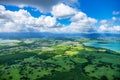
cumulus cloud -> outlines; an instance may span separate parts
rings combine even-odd
[[[107,33],[106,32],[112,33],[116,33],[120,32],[120,26],[114,26],[110,27],[110,26],[106,24],[107,25],[101,25],[99,29],[99,32]]]
[[[93,18],[88,17],[85,13],[81,12],[76,12],[76,14],[71,17],[71,21],[70,25],[59,28],[60,29],[55,31],[57,31],[65,33],[83,33],[92,32],[96,32],[94,25],[96,22],[97,24],[97,20]]]
[[[113,15],[116,16],[111,18],[113,19],[109,20],[101,20],[100,23],[100,27],[99,25],[96,29],[95,24],[97,23],[98,25],[98,21],[95,19],[88,16],[84,12],[76,10],[74,7],[73,9],[74,3],[75,5],[80,1],[76,0],[0,0],[0,4],[13,5],[21,7],[24,7],[28,6],[33,7],[41,11],[42,12],[46,12],[51,13],[51,16],[43,15],[39,16],[41,17],[36,18],[32,16],[31,15],[27,10],[24,10],[24,8],[22,8],[18,11],[14,11],[6,10],[4,6],[2,5],[0,5],[0,32],[29,32],[33,31],[38,32],[46,32],[69,33],[73,33],[90,32],[120,32],[120,26],[117,24],[120,24],[120,18],[115,17],[120,14],[120,11],[113,11]],[[66,19],[64,18],[69,18],[70,20],[70,24],[68,25],[60,24],[58,20],[57,22],[57,19]]]
[[[112,17],[112,20],[115,21],[118,19],[116,17]]]
[[[35,18],[27,11],[22,9],[21,9],[18,11],[13,12],[8,10],[7,9],[6,11],[4,6],[0,6],[0,11],[1,9],[0,16],[0,31],[3,32],[7,31],[12,32],[24,31],[22,32],[31,31],[48,32],[58,32],[58,33],[62,32],[66,33],[75,32],[90,32],[94,31],[94,25],[97,21],[96,19],[89,17],[84,13],[73,8],[68,5],[70,5],[78,3],[78,0],[38,0],[28,0],[30,1],[24,0],[0,0],[0,3],[5,4],[7,4],[19,6],[30,6],[35,7],[41,11],[47,11],[52,13],[53,17],[44,15],[39,16],[41,17]],[[71,23],[68,25],[60,24],[57,20],[57,18],[62,19],[66,18],[70,18]]]
[[[0,6],[0,11],[1,9],[0,16],[0,31],[3,32],[13,32],[24,31],[22,32],[29,31],[38,31],[38,30],[37,28],[42,27],[48,27],[50,28],[55,26],[59,24],[56,22],[56,18],[49,16],[43,16],[43,15],[38,18],[35,18],[32,16],[31,15],[28,11],[21,9],[18,11],[13,12],[8,10],[7,9],[6,11],[4,6]],[[34,27],[38,27],[36,28]]]
[[[89,17],[84,13],[83,12],[79,12],[75,14],[71,19],[72,22],[77,22],[81,24],[82,24],[82,23],[86,25],[87,24],[89,24],[89,26],[94,24],[98,21],[96,19]]]
[[[67,18],[73,16],[76,12],[76,10],[62,3],[54,6],[53,7],[51,12],[53,15],[54,16],[58,18]]]
[[[94,25],[95,27],[95,23],[97,23],[97,20],[93,18],[89,17],[84,13],[80,11],[78,11],[74,9],[71,7],[67,6],[64,4],[60,4],[55,6],[54,5],[52,12],[52,14],[56,17],[61,18],[65,18],[70,17],[70,21],[71,21],[70,25],[63,27],[59,29],[60,32],[69,33],[74,33],[89,32],[95,32],[96,31]]]
[[[35,7],[43,11],[47,11],[48,10],[54,5],[58,3],[59,3],[60,0],[0,0],[0,3],[6,4],[20,6],[18,7],[30,6]]]
[[[74,33],[91,32],[120,32],[120,26],[114,23],[119,22],[119,19],[113,16],[111,20],[101,20],[100,23],[100,27],[96,31],[95,25],[98,21],[95,19],[88,16],[83,12],[82,11],[78,11],[62,3],[60,4],[56,4],[58,5],[53,6],[53,8],[51,12],[54,15],[52,16],[41,15],[40,17],[36,18],[32,16],[31,15],[27,10],[21,9],[18,11],[14,11],[6,10],[4,6],[2,5],[0,5],[0,32],[32,32],[30,31],[37,32],[48,32],[65,33]],[[70,22],[72,22],[68,25],[60,24],[57,20],[57,18],[63,19],[64,18],[70,18]],[[61,10],[64,9],[66,9],[65,10]],[[66,12],[64,11],[66,10]]]
[[[0,10],[1,12],[5,10],[5,7],[1,5],[0,6]]]
[[[96,26],[93,24],[97,23],[97,20],[93,18],[88,17],[85,13],[81,12],[77,12],[79,13],[75,13],[77,14],[75,15],[71,18],[71,22],[72,21],[69,27],[73,29],[70,29],[76,31],[74,30],[75,28],[77,32],[93,32],[95,28],[94,26]]]
[[[120,32],[120,26],[117,24],[116,24],[118,20],[116,17],[112,17],[112,19],[110,20],[101,20],[100,22],[100,26],[98,30],[98,32],[103,32],[104,33],[108,32],[112,33],[116,33]]]
[[[75,22],[81,20],[86,20],[84,19],[88,16],[84,13],[82,12],[80,12],[78,13],[71,18],[71,21]]]
[[[100,23],[102,24],[106,24],[107,22],[107,20],[101,20]]]
[[[46,27],[52,27],[56,26],[56,18],[49,16],[42,16],[37,19],[36,20],[35,24],[39,27],[39,26]]]
[[[112,14],[115,15],[119,15],[120,13],[120,11],[113,11]]]
[[[41,17],[35,18],[32,16],[31,15],[28,11],[21,9],[18,11],[14,11],[14,12],[7,10],[5,10],[5,7],[1,5],[0,8],[1,12],[0,13],[0,32],[17,32],[21,31],[24,32],[28,31],[45,32],[53,32],[62,33],[60,32],[67,33],[71,33],[71,32],[73,33],[78,32],[76,33],[85,32],[90,32],[94,31],[94,25],[97,21],[96,19],[89,17],[84,13],[83,12],[74,10],[73,8],[68,6],[64,4],[59,4],[55,6],[53,7],[57,7],[56,6],[62,8],[60,7],[67,9],[68,7],[68,12],[61,12],[61,14],[56,14],[52,17],[53,16],[47,16],[43,15],[39,16]],[[67,18],[65,17],[69,17],[71,22],[69,25],[65,26],[64,24],[60,24],[57,20],[56,18]]]
[[[40,10],[41,11],[46,12],[51,11],[51,8],[55,5],[60,3],[64,3],[70,5],[72,5],[78,3],[78,0],[0,0],[1,5],[2,4],[15,5],[20,7],[31,6],[36,8]]]

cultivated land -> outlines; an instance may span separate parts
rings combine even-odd
[[[0,80],[120,80],[120,53],[115,52],[101,48],[97,48],[89,47],[83,45],[84,42],[93,41],[95,40],[83,39],[72,39],[67,38],[63,39],[47,38],[31,38],[27,39],[13,40],[6,43],[0,43]]]

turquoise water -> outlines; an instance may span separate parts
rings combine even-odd
[[[96,41],[92,42],[88,42],[82,44],[85,44],[83,45],[90,46],[98,48],[105,48],[113,51],[120,52],[120,41],[106,41],[108,42],[104,41]]]
[[[5,44],[9,43],[20,42],[17,40],[13,40],[5,39],[7,40],[1,39],[0,40],[0,44]]]

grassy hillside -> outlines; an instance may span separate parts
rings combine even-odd
[[[91,47],[87,47],[82,44],[84,42],[90,41],[92,40],[76,39],[65,40],[57,39],[51,39],[43,38],[39,39],[35,38],[37,39],[23,39],[18,43],[13,43],[17,45],[4,45],[4,47],[6,46],[7,48],[2,48],[3,45],[0,45],[1,49],[0,50],[0,80],[120,80],[120,54],[112,51],[112,52],[105,49],[98,49]]]

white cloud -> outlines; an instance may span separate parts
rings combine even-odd
[[[35,1],[29,0],[30,1],[22,0],[4,0],[6,1],[1,0],[2,3],[9,4],[17,5],[21,6],[26,6],[30,5],[34,7],[36,7],[41,10],[46,11],[47,8],[49,11],[51,7],[52,9],[51,14],[52,12],[53,17],[49,16],[47,16],[43,15],[38,18],[34,18],[28,11],[20,9],[19,11],[11,12],[13,11],[5,10],[4,6],[1,6],[1,9],[2,13],[0,13],[0,31],[3,32],[7,31],[11,32],[21,31],[25,32],[26,31],[30,31],[51,32],[59,32],[57,33],[64,32],[69,32],[67,33],[74,32],[86,32],[93,31],[94,29],[94,25],[97,21],[96,19],[88,17],[86,14],[71,7],[65,4],[62,4],[65,3],[69,4],[73,4],[77,3],[78,0],[54,0],[56,1],[50,0],[33,0]],[[67,26],[63,25],[65,24],[61,24],[55,20],[57,19],[55,18],[61,18],[59,19],[68,18],[72,18],[70,19],[71,23]],[[59,2],[63,2],[64,3],[61,3]],[[48,4],[49,3],[51,4]],[[8,26],[10,27],[7,27]]]
[[[66,33],[77,32],[89,32],[94,30],[94,24],[98,21],[93,18],[88,17],[85,13],[76,11],[74,14],[73,16],[72,14],[70,18],[71,22],[68,26],[63,25],[65,24],[59,24],[61,23],[57,22],[55,17],[47,16],[43,15],[37,18],[35,18],[32,16],[31,15],[28,11],[21,9],[18,11],[13,12],[8,10],[5,10],[4,6],[1,6],[0,9],[3,11],[1,12],[0,13],[0,32],[17,32],[21,31],[23,32],[30,31],[47,32],[55,32],[59,33],[64,32],[64,33],[68,32]],[[75,10],[74,9],[65,5],[64,6],[71,9],[71,10]],[[69,12],[68,14],[61,14],[63,15],[67,17],[68,17]]]
[[[100,23],[102,24],[106,24],[107,22],[107,20],[101,20]]]
[[[85,13],[81,12],[77,12],[79,13],[76,13],[76,15],[74,15],[71,19],[72,22],[71,23],[69,26],[71,32],[93,32],[95,28],[94,26],[96,26],[93,24],[97,23],[97,20],[93,18],[88,17]],[[67,26],[67,28],[68,28],[68,27]]]
[[[96,19],[89,17],[83,12],[81,11],[77,11],[71,7],[68,6],[64,4],[57,4],[59,5],[54,6],[53,8],[57,6],[58,7],[60,7],[57,13],[59,13],[60,14],[55,14],[52,18],[52,16],[41,15],[40,17],[36,18],[32,16],[31,15],[29,12],[23,9],[21,9],[18,11],[14,11],[6,10],[4,6],[0,5],[0,32],[29,32],[33,31],[38,32],[49,32],[66,33],[74,33],[91,32],[97,32],[95,31],[102,32],[120,32],[120,26],[118,25],[114,25],[118,20],[118,18],[114,17],[113,16],[111,20],[102,20],[100,21],[100,25],[99,30],[96,30],[95,24],[98,22]],[[69,17],[71,22],[70,24],[66,26],[67,25],[61,24],[59,23],[56,18],[61,18],[61,19]],[[61,12],[62,8],[66,10],[68,11],[66,13],[63,9],[63,13],[62,10]],[[62,7],[60,6],[62,5]]]
[[[65,33],[81,33],[94,32],[96,31],[94,26],[95,24],[96,22],[97,24],[97,20],[93,18],[88,17],[85,13],[81,12],[78,12],[78,11],[74,14],[76,15],[71,16],[71,20],[70,18],[71,22],[70,25],[59,28],[54,30],[55,31]]]
[[[85,13],[81,12],[77,13],[76,15],[71,18],[71,21],[76,22],[74,21],[84,20],[85,19],[87,15]]]
[[[30,6],[35,7],[41,10],[41,11],[45,11],[50,10],[51,7],[56,4],[60,2],[62,0],[0,0],[0,3],[12,5],[21,6],[19,7]]]
[[[1,20],[0,25],[0,31],[3,32],[15,32],[19,30],[20,29],[22,29],[22,26],[18,24],[25,23],[22,21],[26,21],[24,20],[26,15],[26,18],[29,16],[31,15],[26,12],[28,11],[21,10],[17,12],[14,12],[7,10],[4,9],[0,14],[0,22]],[[3,5],[2,7],[4,7]],[[27,17],[27,15],[28,15],[28,16]],[[20,26],[21,26],[21,27],[20,28]]]
[[[1,12],[5,10],[5,7],[1,5],[0,6],[0,10]]]
[[[112,17],[112,20],[115,21],[118,19],[116,17]]]
[[[32,16],[31,15],[29,12],[23,9],[21,9],[18,11],[14,11],[14,12],[7,10],[6,10],[4,6],[0,5],[0,32],[18,32],[22,31],[23,32],[30,31],[47,32],[53,32],[62,33],[60,32],[69,33],[87,32],[92,32],[96,31],[101,32],[120,32],[120,25],[119,27],[120,22],[120,18],[114,17],[113,16],[111,20],[102,20],[100,21],[100,25],[97,29],[99,30],[96,30],[95,24],[98,22],[96,19],[89,17],[83,12],[82,11],[78,11],[75,9],[73,7],[73,4],[76,4],[80,1],[76,0],[0,0],[0,4],[13,5],[15,5],[21,7],[30,6],[35,8],[41,11],[42,12],[48,12],[52,14],[53,16],[54,17],[50,16],[42,15],[40,17],[36,18]],[[70,18],[70,22],[72,22],[68,25],[60,24],[57,20],[57,18],[62,19],[66,18]],[[120,11],[113,11],[112,15],[116,16],[120,14]],[[72,7],[70,7],[71,5]]]
[[[94,32],[95,30],[94,24],[97,23],[97,20],[93,18],[88,17],[86,14],[80,11],[76,11],[76,10],[68,6],[61,4],[58,5],[53,7],[53,9],[54,9],[52,13],[54,12],[54,14],[53,15],[58,17],[59,18],[63,18],[70,17],[71,19],[70,18],[71,22],[70,25],[63,27],[59,29],[60,32],[69,33],[74,33],[89,32]]]
[[[97,22],[97,20],[93,18],[88,17],[85,13],[81,12],[77,12],[71,19],[72,23],[73,22],[86,23],[92,23],[93,24]]]
[[[99,32],[106,32],[107,31],[108,25],[106,24],[102,25],[99,27],[98,33]]]
[[[98,32],[103,32],[104,33],[108,32],[112,33],[116,33],[120,32],[120,27],[117,23],[116,25],[116,21],[118,21],[118,18],[114,17],[113,16],[111,20],[101,20],[100,22],[100,26],[98,30]]]
[[[24,31],[22,32],[31,31],[38,31],[38,28],[43,27],[49,28],[57,26],[59,24],[56,22],[56,18],[49,16],[41,16],[38,18],[36,18],[32,17],[28,11],[20,9],[19,11],[11,12],[13,11],[5,10],[4,6],[0,6],[0,10],[2,10],[0,13],[0,32],[15,32]]]
[[[110,26],[106,24],[107,25],[101,25],[99,29],[99,32],[107,33],[106,32],[112,33],[116,33],[120,32],[120,26],[114,26],[110,27]]]
[[[111,30],[112,32],[117,31],[115,32],[120,32],[120,26],[113,26],[113,28]]]
[[[52,12],[53,16],[60,18],[67,18],[73,16],[76,12],[76,10],[62,3],[54,6],[53,6],[51,14]]]
[[[49,16],[42,16],[37,19],[36,20],[36,24],[39,28],[39,26],[46,27],[52,27],[56,26],[57,21],[56,23],[56,18]]]
[[[120,11],[113,11],[112,14],[115,15],[119,15],[120,13]]]
[[[47,12],[51,11],[51,8],[55,5],[60,3],[64,3],[70,5],[72,5],[78,3],[78,0],[0,0],[1,5],[2,4],[15,5],[21,7],[29,6],[34,7],[38,9],[43,12]]]

